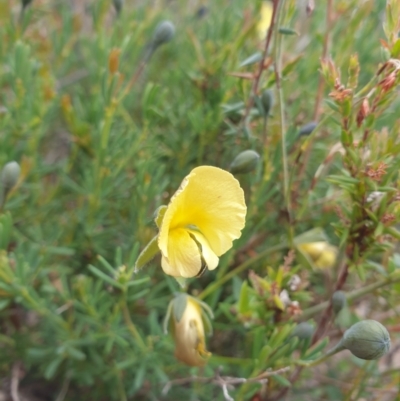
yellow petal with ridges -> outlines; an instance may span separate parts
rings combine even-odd
[[[162,262],[162,267],[165,273],[175,277],[183,277],[187,278],[196,276],[201,271],[201,254],[198,246],[187,230],[181,228],[177,228],[170,231],[168,241],[168,258],[163,255]]]
[[[200,243],[201,247],[201,253],[205,262],[206,262],[208,270],[213,270],[218,266],[219,260],[219,259],[215,254],[211,248],[207,240],[201,233],[193,231],[189,232],[195,237],[197,242]]]

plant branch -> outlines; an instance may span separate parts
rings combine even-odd
[[[246,124],[251,109],[254,103],[254,98],[257,94],[259,84],[264,68],[265,61],[267,57],[275,25],[277,17],[279,6],[280,0],[273,0],[273,10],[272,12],[271,23],[268,29],[266,36],[265,44],[263,52],[262,57],[258,65],[258,69],[256,74],[253,80],[250,95],[247,104],[245,112],[242,120],[243,124]]]

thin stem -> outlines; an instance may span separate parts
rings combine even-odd
[[[281,143],[282,157],[284,181],[284,197],[289,223],[289,245],[292,247],[293,243],[292,210],[289,180],[288,161],[286,143],[286,134],[285,111],[283,91],[281,80],[282,62],[282,55],[283,39],[284,35],[275,35],[274,52],[274,69],[277,89],[281,136]],[[283,8],[283,1],[279,7]]]
[[[354,290],[346,294],[346,298],[349,302],[357,299],[369,293],[374,291],[387,285],[396,283],[400,281],[400,272],[396,272],[396,273],[390,276],[371,284],[356,290]],[[319,313],[328,307],[330,301],[326,301],[324,302],[309,308],[303,311],[300,317],[299,315],[299,320],[306,320]]]
[[[129,310],[127,304],[126,299],[124,298],[121,303],[122,310],[125,322],[129,330],[135,339],[140,348],[145,351],[147,347],[145,343],[137,329],[131,318]]]
[[[268,255],[274,252],[285,249],[287,246],[286,242],[266,249],[255,256],[249,259],[241,264],[219,279],[213,282],[200,293],[197,298],[199,299],[203,299],[207,296],[212,293],[220,287],[226,282],[235,276],[239,274],[248,268],[253,264]]]
[[[265,44],[263,52],[262,57],[259,63],[257,72],[254,78],[250,94],[246,108],[242,121],[244,125],[248,120],[249,114],[252,107],[254,103],[254,97],[257,93],[259,84],[264,68],[265,61],[267,57],[275,25],[279,7],[280,0],[273,0],[273,8],[271,20],[271,23],[268,29],[266,37]]]

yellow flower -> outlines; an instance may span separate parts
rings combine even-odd
[[[231,248],[233,240],[238,239],[245,224],[246,207],[243,192],[238,181],[228,172],[218,168],[209,166],[202,166],[194,169],[185,178],[171,200],[159,225],[158,246],[162,254],[162,267],[165,273],[172,276],[185,278],[197,276],[203,272],[205,268],[212,270],[216,268],[219,262],[219,257]]]
[[[314,242],[298,244],[297,247],[300,252],[311,261],[314,266],[320,269],[330,268],[333,267],[336,261],[337,253],[337,248],[331,245],[325,241],[318,241]]]
[[[182,293],[177,296],[170,304],[166,318],[165,323],[170,325],[175,344],[175,357],[186,364],[192,366],[204,366],[212,354],[207,351],[205,341],[205,332],[204,323],[206,323],[211,330],[211,325],[207,316],[203,312],[204,308],[212,318],[212,313],[208,306],[192,297]]]
[[[260,19],[257,25],[257,30],[259,37],[261,40],[265,39],[268,30],[271,24],[273,9],[273,7],[272,2],[268,1],[263,1],[261,6],[260,15]]]

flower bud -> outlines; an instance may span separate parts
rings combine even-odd
[[[312,337],[314,333],[314,329],[313,325],[307,322],[300,322],[294,329],[291,334],[291,337],[298,337],[300,341],[301,340],[306,340],[312,338]]]
[[[364,320],[353,325],[345,332],[340,343],[342,347],[349,350],[352,354],[361,359],[368,360],[375,360],[387,353],[390,347],[390,338],[387,329],[380,323],[374,320]]]
[[[346,306],[347,302],[346,295],[344,291],[335,291],[332,297],[332,304],[334,313],[337,314]]]
[[[124,0],[113,0],[113,4],[115,9],[118,15],[119,14],[122,10],[124,4]]]
[[[311,134],[317,126],[318,125],[317,122],[313,121],[304,125],[299,129],[298,136],[307,136]]]
[[[3,169],[1,170],[0,179],[0,192],[3,191],[1,195],[2,195],[3,199],[4,200],[11,189],[17,184],[20,174],[21,169],[18,163],[13,161],[4,165]]]
[[[153,43],[154,48],[156,48],[161,45],[170,41],[171,41],[174,36],[175,32],[175,27],[173,23],[167,20],[160,22],[157,26],[154,33],[153,40],[152,45]]]
[[[261,102],[264,109],[265,115],[266,116],[268,116],[274,104],[274,98],[272,90],[264,90],[262,94],[261,95]]]
[[[337,255],[337,248],[331,245],[325,241],[316,241],[318,242],[302,243],[297,245],[298,250],[311,262],[314,267],[321,269],[325,269],[333,267],[335,263]]]
[[[207,351],[205,341],[205,326],[211,329],[211,325],[208,317],[205,311],[212,317],[212,313],[208,306],[192,297],[180,292],[170,303],[165,321],[170,326],[175,343],[175,357],[179,360],[190,366],[204,366],[212,354]]]
[[[24,9],[34,0],[21,0],[22,6],[23,10]]]
[[[237,155],[233,161],[230,166],[230,170],[232,174],[244,173],[248,173],[255,169],[260,157],[258,153],[252,150],[245,150]]]

